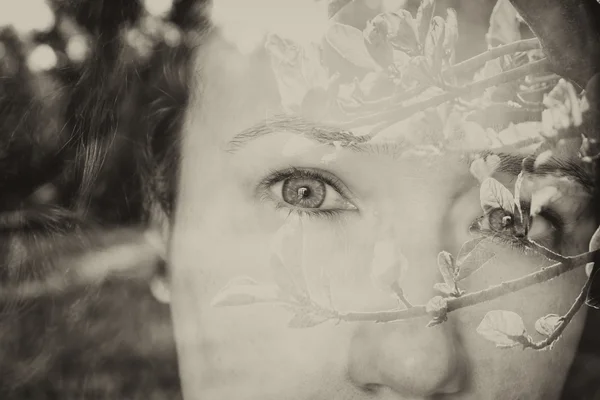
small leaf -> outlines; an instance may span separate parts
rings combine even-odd
[[[420,43],[424,43],[425,39],[430,28],[430,24],[435,10],[435,0],[422,0],[417,12],[417,18],[416,16],[417,24],[417,28],[419,35],[419,39]]]
[[[519,214],[519,218],[522,223],[524,223],[528,224],[529,223],[524,221],[525,219],[523,213],[523,211],[521,205],[521,196],[523,183],[525,178],[523,178],[525,177],[523,169],[518,175],[515,184],[514,192],[514,196],[515,204],[518,210]]]
[[[488,46],[493,47],[500,45],[512,43],[521,39],[520,30],[520,23],[517,17],[517,12],[516,10],[509,0],[498,0],[492,12],[490,19],[490,27],[486,36]]]
[[[600,268],[595,267],[595,262],[597,262],[600,257],[596,255],[594,262],[588,263],[586,266],[586,272],[590,278],[592,282],[587,294],[586,305],[587,305],[596,309],[600,309],[600,280],[598,279]],[[600,249],[600,227],[598,227],[592,237],[590,241],[589,247],[589,251],[595,251]]]
[[[452,255],[449,252],[443,251],[438,254],[438,268],[444,280],[445,284],[451,287],[455,286],[456,271],[456,267],[454,259]]]
[[[463,280],[478,270],[487,265],[487,264],[497,254],[489,248],[491,243],[489,239],[485,238],[477,238],[464,244],[459,252],[457,264],[458,268],[458,274],[457,281]]]
[[[503,130],[498,133],[498,137],[503,145],[512,145],[520,141],[528,139],[540,139],[542,126],[541,127],[541,122],[535,121],[529,121],[516,124],[510,124],[507,128]]]
[[[600,227],[598,227],[592,237],[589,244],[589,251],[594,251],[600,249]],[[586,272],[589,278],[589,275],[590,277],[593,270],[594,264],[593,262],[586,264]]]
[[[476,81],[491,78],[502,73],[503,69],[501,64],[501,60],[498,58],[493,60],[487,61],[482,69],[478,71],[474,78]]]
[[[447,8],[447,16],[445,22],[445,31],[443,45],[445,52],[451,63],[453,63],[454,56],[455,52],[455,47],[459,37],[458,28],[458,24],[456,12],[453,8]]]
[[[393,48],[388,38],[387,31],[387,26],[383,24],[374,25],[373,21],[369,21],[366,28],[364,29],[363,33],[366,46],[369,53],[378,64],[384,68],[386,68],[393,63]]]
[[[273,302],[280,299],[279,293],[279,289],[276,285],[268,284],[259,284],[249,278],[243,277],[238,277],[229,282],[213,299],[211,303],[212,307],[233,306],[248,305],[263,302]]]
[[[526,333],[523,321],[519,315],[513,312],[500,310],[495,310],[487,313],[477,328],[477,332],[488,340],[492,341],[499,347],[512,347],[517,345],[522,342],[525,337]]]
[[[600,279],[598,279],[599,275],[600,268],[594,268],[591,273],[590,279],[592,282],[590,287],[588,291],[585,303],[588,306],[596,309],[600,309]],[[598,257],[595,257],[597,262]]]
[[[484,240],[485,240],[485,237],[479,237],[474,239],[473,239],[466,242],[462,245],[457,257],[457,264],[460,265],[464,263],[464,261],[469,254]]]
[[[392,80],[388,76],[388,75],[382,72],[371,72],[366,74],[359,84],[360,91],[362,95],[362,100],[372,100],[381,98],[392,94],[394,90],[394,86]]]
[[[473,258],[467,257],[466,262],[460,266],[460,274],[456,281],[460,281],[465,279],[477,271],[481,269],[486,267],[491,264],[491,260],[496,254],[491,254],[487,260],[482,262],[478,260],[475,256]],[[486,258],[482,254],[481,259]]]
[[[435,81],[433,78],[430,66],[425,56],[415,56],[417,57],[412,57],[406,66],[405,74],[403,76],[409,77],[417,81],[422,84],[427,85],[431,85],[435,83]]]
[[[574,135],[578,136],[580,132],[570,132],[570,128],[575,127],[579,127],[583,121],[583,113],[585,109],[589,107],[588,103],[577,96],[577,92],[573,84],[561,78],[556,86],[546,95],[544,95],[543,103],[548,109],[544,111],[542,117],[544,125],[544,134],[550,138],[559,134],[564,135]]]
[[[440,296],[436,296],[431,299],[428,302],[426,306],[426,312],[435,314],[444,313],[447,309],[447,300],[444,298]]]
[[[396,13],[387,13],[381,14],[376,18],[380,18],[386,23],[387,29],[387,35],[390,42],[395,49],[400,50],[408,54],[413,55],[419,54],[419,40],[417,36],[416,25],[412,15],[406,10],[400,10]]]
[[[430,66],[432,72],[436,75],[441,72],[442,61],[445,55],[444,44],[443,46],[445,35],[445,22],[443,18],[439,16],[435,16],[432,21],[431,26],[426,38],[424,48],[424,53]]]
[[[554,314],[550,314],[545,316],[538,319],[535,324],[535,328],[537,332],[545,336],[550,336],[561,323],[562,319],[559,315]]]
[[[393,288],[398,284],[401,277],[408,267],[408,262],[406,258],[398,249],[395,241],[390,238],[383,238],[375,243],[373,254],[373,258],[370,265],[371,271],[371,279],[376,286],[382,290],[394,293]]]
[[[303,235],[302,224],[300,220],[296,218],[290,218],[276,233],[272,239],[271,248],[271,268],[275,279],[284,291],[295,296],[303,297],[308,296],[308,291],[303,267]]]
[[[270,59],[272,68],[276,79],[282,104],[286,110],[291,110],[298,111],[306,96],[309,89],[316,87],[325,87],[327,84],[328,73],[322,64],[318,55],[320,50],[316,45],[310,46],[301,46],[290,40],[281,37],[275,34],[270,34],[267,38],[265,48]]]
[[[278,286],[284,294],[298,300],[305,300],[307,293],[298,286],[290,272],[285,266],[277,254],[272,254],[270,264],[273,278]]]
[[[501,208],[514,215],[514,198],[511,192],[507,188],[494,178],[488,178],[481,184],[480,193],[480,201],[482,209],[487,213],[494,209]]]
[[[433,315],[433,320],[427,326],[432,326],[444,321],[447,319],[447,312],[448,306],[446,298],[440,296],[436,296],[430,299],[426,305],[426,313]]]
[[[331,280],[329,275],[324,265],[321,269],[321,274],[320,278],[316,284],[320,289],[322,293],[324,293],[328,304],[331,309],[335,309],[331,288]]]
[[[328,4],[328,17],[333,19],[336,14],[337,14],[346,7],[350,7],[348,6],[354,1],[352,0],[331,0]]]
[[[293,318],[292,318],[288,324],[288,327],[293,328],[307,328],[316,326],[328,320],[327,318],[312,313],[308,310],[301,310],[303,309],[297,311]]]
[[[364,41],[363,32],[351,26],[338,23],[333,23],[327,31],[325,37],[330,46],[334,49],[345,59],[358,67],[370,70],[380,70],[379,66],[369,53]]]
[[[479,182],[483,182],[494,174],[501,162],[500,157],[494,154],[488,156],[484,159],[485,158],[478,158],[473,161],[470,166],[470,172]]]

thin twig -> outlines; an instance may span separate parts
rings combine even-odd
[[[593,261],[598,250],[571,257],[566,257],[565,262],[558,263],[517,279],[501,283],[483,290],[467,294],[457,298],[448,299],[448,313],[456,310],[492,300],[510,293],[518,291],[539,283],[545,282]],[[360,321],[389,322],[408,319],[427,315],[424,305],[418,305],[405,310],[394,310],[375,312],[361,312],[335,313],[335,318],[345,321]]]
[[[568,261],[568,257],[563,256],[534,241],[530,239],[526,243],[531,246],[535,251],[547,258],[554,261],[560,262],[564,262]]]
[[[540,41],[536,38],[517,41],[506,45],[496,47],[471,58],[454,65],[443,72],[444,78],[461,73],[470,71],[483,66],[487,62],[502,56],[519,52],[537,49],[541,48]]]
[[[414,307],[405,295],[403,290],[397,282],[392,285],[392,288],[399,302],[403,304],[407,309]]]
[[[550,83],[554,81],[557,81],[562,78],[558,75],[553,73],[548,75],[540,76],[535,76],[529,77],[526,79],[526,83],[531,85],[535,84],[546,83]]]
[[[545,348],[553,344],[560,336],[566,327],[577,313],[585,301],[587,294],[592,282],[592,278],[588,278],[580,293],[571,307],[565,315],[561,317],[561,321],[555,329],[546,339],[536,342],[531,342],[525,345],[525,347],[532,348],[538,350]]]
[[[406,106],[401,106],[386,110],[379,113],[357,118],[346,123],[339,125],[343,128],[349,128],[360,126],[375,124],[384,121],[375,127],[373,136],[383,129],[409,117],[414,114],[429,108],[434,107],[467,94],[471,95],[481,93],[487,88],[516,80],[547,67],[548,62],[545,58],[504,72],[487,79],[481,80],[449,92]]]

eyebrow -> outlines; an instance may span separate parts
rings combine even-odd
[[[287,132],[299,135],[323,144],[333,146],[337,145],[358,152],[394,155],[402,153],[410,145],[400,140],[394,143],[368,143],[371,138],[369,135],[357,135],[348,130],[324,124],[318,124],[301,117],[280,114],[268,118],[237,134],[227,145],[226,151],[234,153],[252,141],[267,135],[280,132]],[[579,165],[570,161],[552,157],[542,165],[533,170],[533,158],[525,156],[506,153],[496,153],[491,150],[480,152],[483,156],[494,154],[499,155],[501,162],[497,171],[506,173],[516,176],[524,169],[528,172],[537,175],[556,173],[561,176],[572,177],[588,191],[593,191],[594,184],[588,173]]]
[[[506,173],[517,176],[522,170],[536,176],[540,176],[552,174],[557,174],[561,176],[573,178],[577,182],[585,189],[590,192],[594,190],[594,183],[592,179],[582,166],[570,160],[555,157],[551,157],[541,165],[534,167],[535,157],[521,156],[504,153],[497,153],[501,161],[497,171]],[[484,155],[495,154],[492,150]]]
[[[365,143],[370,139],[367,135],[361,136],[340,128],[332,126],[318,124],[299,117],[277,115],[269,118],[237,134],[228,144],[226,150],[233,153],[244,147],[245,145],[254,140],[273,133],[282,132],[290,132],[315,141],[319,143],[334,146],[338,144],[355,150],[359,150],[356,145]]]

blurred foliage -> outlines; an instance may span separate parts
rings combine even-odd
[[[203,1],[179,0],[113,1],[37,0],[26,3],[3,2],[0,6],[0,167],[0,210],[18,209],[38,187],[51,182],[59,196],[57,202],[66,208],[84,210],[109,223],[139,220],[143,202],[148,202],[148,191],[143,180],[153,167],[140,171],[140,165],[149,165],[148,160],[159,164],[165,148],[164,138],[171,130],[187,99],[187,60],[197,38]],[[168,180],[154,177],[156,185]],[[142,163],[134,155],[149,158]],[[158,199],[166,204],[169,199]]]
[[[63,284],[62,273],[78,270],[78,262],[99,266],[98,272],[113,268],[111,260],[103,259],[110,251],[141,242],[139,231],[114,236],[120,226],[147,221],[151,203],[170,208],[175,158],[166,145],[174,142],[187,97],[188,62],[202,22],[199,16],[205,1],[36,0],[21,3],[0,1],[0,208],[0,264],[1,268],[0,331],[0,399],[180,399],[178,370],[168,306],[155,301],[144,278],[112,277],[53,292],[57,280]],[[29,284],[40,287],[40,295],[31,300],[10,294],[27,288]],[[152,272],[154,262],[146,256],[140,268]]]

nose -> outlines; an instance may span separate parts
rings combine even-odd
[[[426,327],[428,320],[422,318],[382,324],[367,323],[357,327],[351,342],[348,370],[350,378],[354,384],[363,389],[392,392],[397,399],[425,399],[442,394],[457,393],[464,387],[466,376],[467,365],[462,348],[450,320],[432,327]]]

